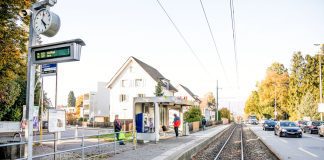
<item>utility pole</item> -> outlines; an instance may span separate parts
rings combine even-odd
[[[219,103],[219,99],[218,96],[219,98],[218,93],[219,88],[218,85],[218,81],[217,79],[216,93],[216,111],[215,116],[216,114],[216,120],[217,122],[219,118],[217,117],[219,117],[218,112]]]

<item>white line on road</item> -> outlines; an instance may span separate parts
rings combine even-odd
[[[318,156],[317,155],[310,152],[300,147],[298,149],[314,157],[318,158]]]
[[[287,141],[279,138],[279,140],[285,143],[289,143]]]
[[[307,135],[304,134],[304,137],[307,137],[317,139],[323,141],[324,141],[324,139],[320,138]]]

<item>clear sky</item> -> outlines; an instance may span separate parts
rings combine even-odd
[[[52,38],[43,37],[43,43],[46,43],[77,38],[82,38],[87,45],[83,48],[80,62],[59,64],[58,104],[67,104],[68,91],[73,90],[76,95],[90,91],[96,91],[96,86],[98,81],[108,82],[129,56],[134,56],[156,68],[173,83],[180,83],[186,86],[199,96],[203,96],[207,91],[215,91],[217,78],[221,89],[219,93],[221,106],[231,105],[231,109],[238,113],[242,112],[243,106],[247,97],[255,87],[256,82],[264,77],[266,68],[275,61],[281,62],[289,68],[290,59],[294,51],[301,51],[305,54],[314,54],[316,50],[313,43],[324,43],[324,0],[314,0],[234,0],[236,28],[239,81],[239,89],[236,82],[235,65],[232,36],[229,0],[202,0],[225,68],[227,79],[221,69],[203,13],[199,0],[160,0],[164,7],[207,69],[205,72],[176,31],[163,11],[155,0],[93,0],[89,1],[73,0],[58,0],[58,2],[51,10],[61,17],[61,28],[58,34]],[[44,78],[46,90],[54,103],[54,77]]]

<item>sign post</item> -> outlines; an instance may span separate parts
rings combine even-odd
[[[41,45],[36,45],[36,39],[37,35],[41,34],[50,37],[54,36],[58,31],[60,27],[60,20],[58,16],[54,13],[49,11],[50,7],[54,6],[56,4],[56,0],[45,0],[38,2],[34,3],[30,9],[26,9],[21,11],[19,15],[23,17],[30,16],[29,31],[29,40],[27,58],[28,56],[27,65],[27,82],[26,105],[26,114],[27,126],[25,130],[25,138],[27,142],[27,145],[25,145],[25,151],[24,155],[28,160],[32,160],[33,144],[33,116],[35,81],[36,64],[49,64],[49,67],[45,67],[44,70],[47,68],[47,72],[51,72],[54,70],[49,69],[53,63],[58,63],[76,61],[80,61],[81,51],[81,47],[86,44],[80,39],[76,39]],[[39,23],[40,19],[39,16],[42,16],[46,11],[50,16],[46,17],[50,23],[47,25],[51,26],[42,30],[38,28],[43,27],[44,23]],[[57,105],[55,103],[55,108]],[[55,70],[56,72],[57,65]],[[63,123],[65,124],[65,120]],[[54,158],[55,160],[55,153]]]

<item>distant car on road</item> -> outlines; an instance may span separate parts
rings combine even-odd
[[[264,118],[260,120],[260,124],[264,124],[266,120],[267,121],[269,119]]]
[[[274,130],[274,128],[276,124],[276,122],[271,120],[267,120],[263,123],[262,128],[263,126],[263,130],[267,131],[268,130]]]
[[[301,128],[305,125],[307,121],[299,120],[300,121],[296,121],[296,125]]]
[[[302,131],[294,122],[288,121],[278,121],[274,129],[274,134],[279,136],[280,137],[286,136],[285,137],[292,135],[297,137],[300,138],[302,137]]]
[[[322,125],[318,127],[318,133],[320,137],[323,137],[324,135],[324,123],[322,123]]]
[[[321,122],[319,121],[308,121],[302,128],[302,129],[304,133],[308,133],[313,134],[313,133],[317,134],[318,132],[318,128],[321,124]]]

